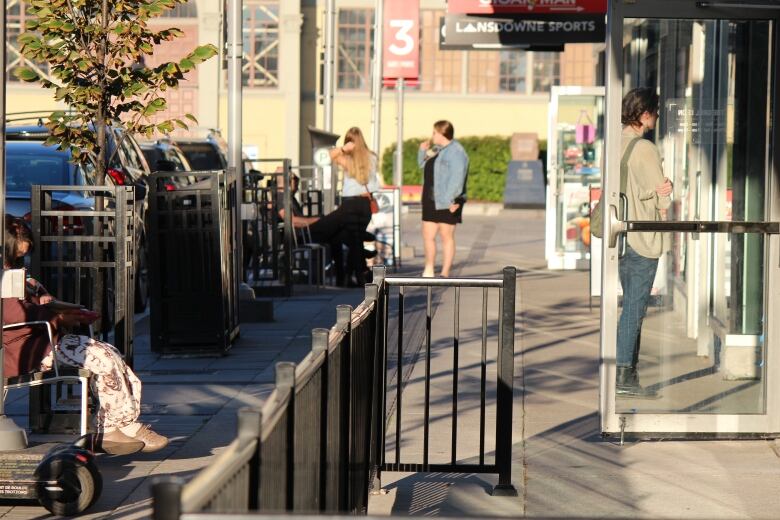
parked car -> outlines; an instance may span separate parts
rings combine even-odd
[[[223,170],[228,167],[226,142],[215,133],[210,133],[207,137],[198,139],[194,138],[177,138],[175,142],[184,154],[194,171]]]
[[[182,150],[173,142],[166,140],[139,142],[139,145],[149,165],[152,172],[157,171],[192,171],[192,167]]]
[[[175,144],[168,140],[160,140],[156,141],[139,142],[139,145],[153,171],[182,172],[193,171],[192,167],[181,149]],[[185,177],[176,177],[173,183],[165,185],[167,189],[175,190],[176,189],[194,185],[197,181],[195,176],[189,176]]]
[[[7,212],[20,218],[30,214],[30,187],[34,184],[96,185],[95,160],[88,160],[85,164],[77,166],[70,163],[70,153],[43,144],[49,133],[47,128],[40,125],[6,126],[7,184]],[[149,167],[135,139],[121,130],[114,128],[108,133],[108,148],[109,158],[118,145],[118,150],[109,164],[106,179],[108,184],[134,186],[138,222],[136,238],[135,307],[136,312],[144,311],[148,303],[149,287],[146,235],[146,220]],[[95,208],[91,198],[63,193],[62,203],[72,206]]]
[[[14,216],[29,219],[31,208],[31,185],[88,185],[85,169],[94,168],[92,164],[81,166],[69,162],[70,152],[57,151],[54,147],[43,146],[42,141],[8,141],[6,147],[6,212]],[[66,209],[86,210],[94,208],[94,200],[80,192],[56,192],[54,196],[59,208]]]

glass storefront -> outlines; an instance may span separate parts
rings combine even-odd
[[[608,395],[602,395],[602,428],[608,432],[620,429],[643,433],[704,433],[732,435],[780,431],[771,362],[772,344],[771,316],[774,276],[769,266],[770,244],[777,238],[771,221],[777,220],[773,192],[773,118],[776,84],[772,66],[777,11],[746,10],[739,16],[729,16],[730,9],[715,12],[694,2],[679,2],[680,18],[653,18],[650,2],[640,0],[633,6],[615,8],[620,25],[612,29],[608,94],[621,98],[636,87],[651,87],[660,97],[656,128],[645,135],[656,147],[664,174],[674,185],[669,208],[658,207],[654,222],[625,212],[625,204],[616,212],[624,230],[613,247],[605,242],[604,293],[611,296],[603,300],[602,383]],[[621,100],[610,99],[606,117],[617,129],[607,133],[608,190],[617,206],[619,166],[623,151],[620,126]],[[637,290],[652,269],[664,288],[643,299]],[[663,246],[657,268],[647,261],[648,253],[638,254],[642,240]],[[648,197],[658,196],[651,187]]]

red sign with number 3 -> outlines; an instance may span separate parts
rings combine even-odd
[[[419,75],[419,35],[420,31],[419,14],[419,0],[394,0],[384,2],[384,31],[383,54],[383,79],[416,79]]]

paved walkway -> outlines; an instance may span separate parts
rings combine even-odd
[[[598,435],[598,309],[588,309],[588,278],[585,272],[550,272],[545,269],[543,250],[543,215],[537,212],[503,211],[498,214],[467,215],[458,232],[458,275],[497,276],[505,264],[518,266],[518,305],[516,345],[512,475],[518,498],[496,498],[487,494],[497,479],[491,475],[421,474],[384,473],[384,494],[371,497],[370,512],[377,515],[474,516],[606,518],[777,518],[780,505],[776,482],[780,481],[780,466],[774,441],[634,442],[621,446]],[[236,410],[243,405],[259,405],[270,390],[275,360],[300,360],[309,349],[309,329],[333,324],[337,303],[359,303],[362,291],[331,291],[277,302],[277,323],[242,326],[242,338],[227,358],[168,360],[151,355],[142,335],[138,343],[137,368],[145,383],[144,418],[174,440],[163,452],[146,456],[102,457],[100,463],[106,482],[104,494],[88,518],[145,518],[149,515],[148,476],[160,474],[192,475],[234,437]],[[449,457],[451,362],[450,334],[454,300],[446,294],[439,299],[434,318],[433,394],[436,399],[432,447],[436,457]],[[413,457],[421,432],[419,400],[421,366],[411,365],[402,416],[404,457]],[[475,455],[474,416],[477,395],[468,387],[459,397],[459,423],[458,460],[464,461]],[[474,300],[463,291],[461,309],[461,378],[474,384],[468,367],[474,363]],[[403,265],[408,272],[419,273],[421,251],[417,231],[419,213],[405,218],[405,241],[417,246],[418,258]],[[46,516],[43,508],[0,507],[0,517],[33,519]],[[23,422],[21,397],[17,397],[8,408],[19,422]],[[408,333],[420,335],[423,327],[407,324]],[[145,321],[140,322],[139,334],[149,330]],[[493,448],[488,440],[488,459]]]
[[[384,474],[385,494],[371,497],[370,513],[399,515],[558,518],[694,518],[706,519],[779,518],[780,501],[776,483],[780,480],[780,451],[774,441],[694,441],[628,442],[623,446],[599,436],[598,406],[599,310],[588,310],[588,272],[547,272],[544,257],[544,221],[542,215],[519,211],[503,211],[498,217],[468,216],[458,231],[458,256],[462,275],[496,275],[505,264],[518,266],[519,299],[516,343],[513,481],[519,492],[518,499],[494,498],[487,493],[496,480],[493,476],[438,474]],[[432,359],[432,374],[447,373],[452,347],[446,346]],[[411,412],[403,411],[404,436],[414,439],[421,435],[420,415],[415,427]],[[449,430],[435,429],[436,438],[449,453]],[[438,308],[436,320],[452,312],[452,303],[446,299]],[[466,410],[474,406],[475,396],[465,394],[458,408]]]
[[[155,429],[171,439],[169,446],[157,453],[122,456],[101,455],[98,460],[104,483],[103,492],[98,502],[82,518],[121,518],[126,519],[147,518],[151,515],[149,481],[155,475],[172,474],[188,478],[207,465],[211,458],[234,439],[236,430],[236,411],[243,406],[261,406],[273,387],[275,363],[281,361],[299,362],[310,350],[310,332],[312,328],[332,326],[335,322],[337,304],[349,304],[355,306],[363,299],[363,289],[331,289],[302,293],[302,289],[292,298],[275,301],[275,323],[242,323],[240,337],[227,356],[214,358],[163,359],[149,351],[149,317],[137,316],[135,367],[144,384],[141,420],[151,423]],[[48,515],[42,507],[18,506],[0,506],[0,518],[15,519],[36,519]],[[26,425],[27,393],[22,391],[10,394],[7,411],[21,425]]]

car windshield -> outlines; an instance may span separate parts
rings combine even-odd
[[[69,185],[69,164],[66,156],[46,155],[11,154],[10,149],[6,159],[6,191],[29,192],[32,185]]]
[[[179,146],[194,171],[213,170],[220,170],[224,168],[223,164],[218,151],[210,144],[206,143],[182,143]]]

